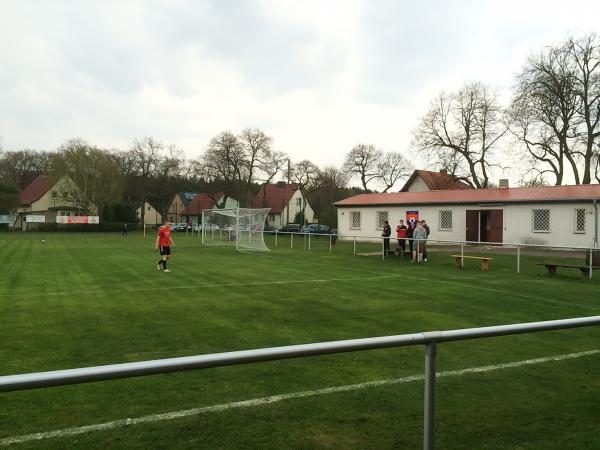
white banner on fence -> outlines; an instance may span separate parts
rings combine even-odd
[[[0,224],[12,224],[15,222],[16,218],[16,216],[14,215],[0,215]]]
[[[56,223],[63,224],[99,224],[99,216],[56,216]]]
[[[25,221],[29,223],[45,223],[45,216],[43,215],[26,215],[25,217]]]

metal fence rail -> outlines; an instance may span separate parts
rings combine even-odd
[[[4,376],[0,376],[0,392],[7,392],[68,385],[165,373],[296,358],[405,346],[425,345],[424,437],[424,449],[434,449],[434,426],[436,363],[437,347],[439,343],[573,328],[600,325],[600,316],[585,317],[548,321],[442,331],[434,331],[400,335],[336,341],[258,349],[127,363],[63,370]]]

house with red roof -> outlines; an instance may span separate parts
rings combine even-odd
[[[267,184],[263,186],[252,200],[252,208],[270,208],[267,220],[268,225],[273,228],[280,227],[290,223],[296,223],[296,218],[304,216],[304,223],[298,223],[302,226],[305,224],[313,222],[314,218],[314,211],[297,185],[293,183],[278,182],[274,184]]]
[[[490,189],[449,189],[420,192],[405,191],[394,193],[372,194],[361,194],[336,202],[339,237],[356,237],[379,239],[384,221],[388,220],[393,230],[399,220],[426,220],[431,230],[430,239],[437,240],[532,244],[554,246],[585,247],[598,246],[600,195],[600,184],[538,187],[502,187]]]
[[[16,221],[14,227],[24,230],[28,229],[28,219],[30,226],[35,226],[34,224],[43,222],[50,223],[56,222],[56,216],[64,216],[77,215],[77,208],[75,204],[68,199],[74,197],[70,194],[74,189],[78,189],[70,178],[66,176],[56,180],[47,175],[38,175],[19,195],[19,205],[16,211]]]
[[[437,172],[422,170],[415,170],[403,186],[400,192],[424,192],[436,190],[459,189],[473,189],[470,185],[460,180],[456,176],[446,173],[448,172],[444,169]]]
[[[191,219],[194,224],[200,223],[203,210],[214,209],[231,209],[239,207],[239,201],[228,196],[221,192],[211,194],[209,193],[198,193],[192,198],[180,213],[179,217],[182,218]],[[170,217],[173,221],[175,217],[171,217],[171,211],[170,213]]]

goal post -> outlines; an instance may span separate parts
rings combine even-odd
[[[201,226],[202,236],[202,245],[228,245],[235,246],[237,250],[264,251],[269,250],[264,241],[264,232],[265,224],[270,208],[255,209],[245,208],[236,208],[234,209],[208,209],[202,211],[202,222]]]

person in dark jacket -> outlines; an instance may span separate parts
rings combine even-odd
[[[391,253],[390,250],[390,242],[391,228],[388,222],[389,221],[384,221],[384,225],[382,235],[383,239],[384,251],[384,256],[385,256]]]
[[[428,238],[430,234],[430,227],[427,225],[425,220],[422,220],[422,226],[425,228],[426,232],[426,237]],[[427,241],[425,241],[425,245],[423,255],[423,261],[427,262],[428,261],[427,248]]]
[[[409,240],[409,254],[412,255],[413,249],[414,244],[413,237],[415,226],[415,221],[413,220],[409,220],[408,223],[407,233],[407,237]]]

